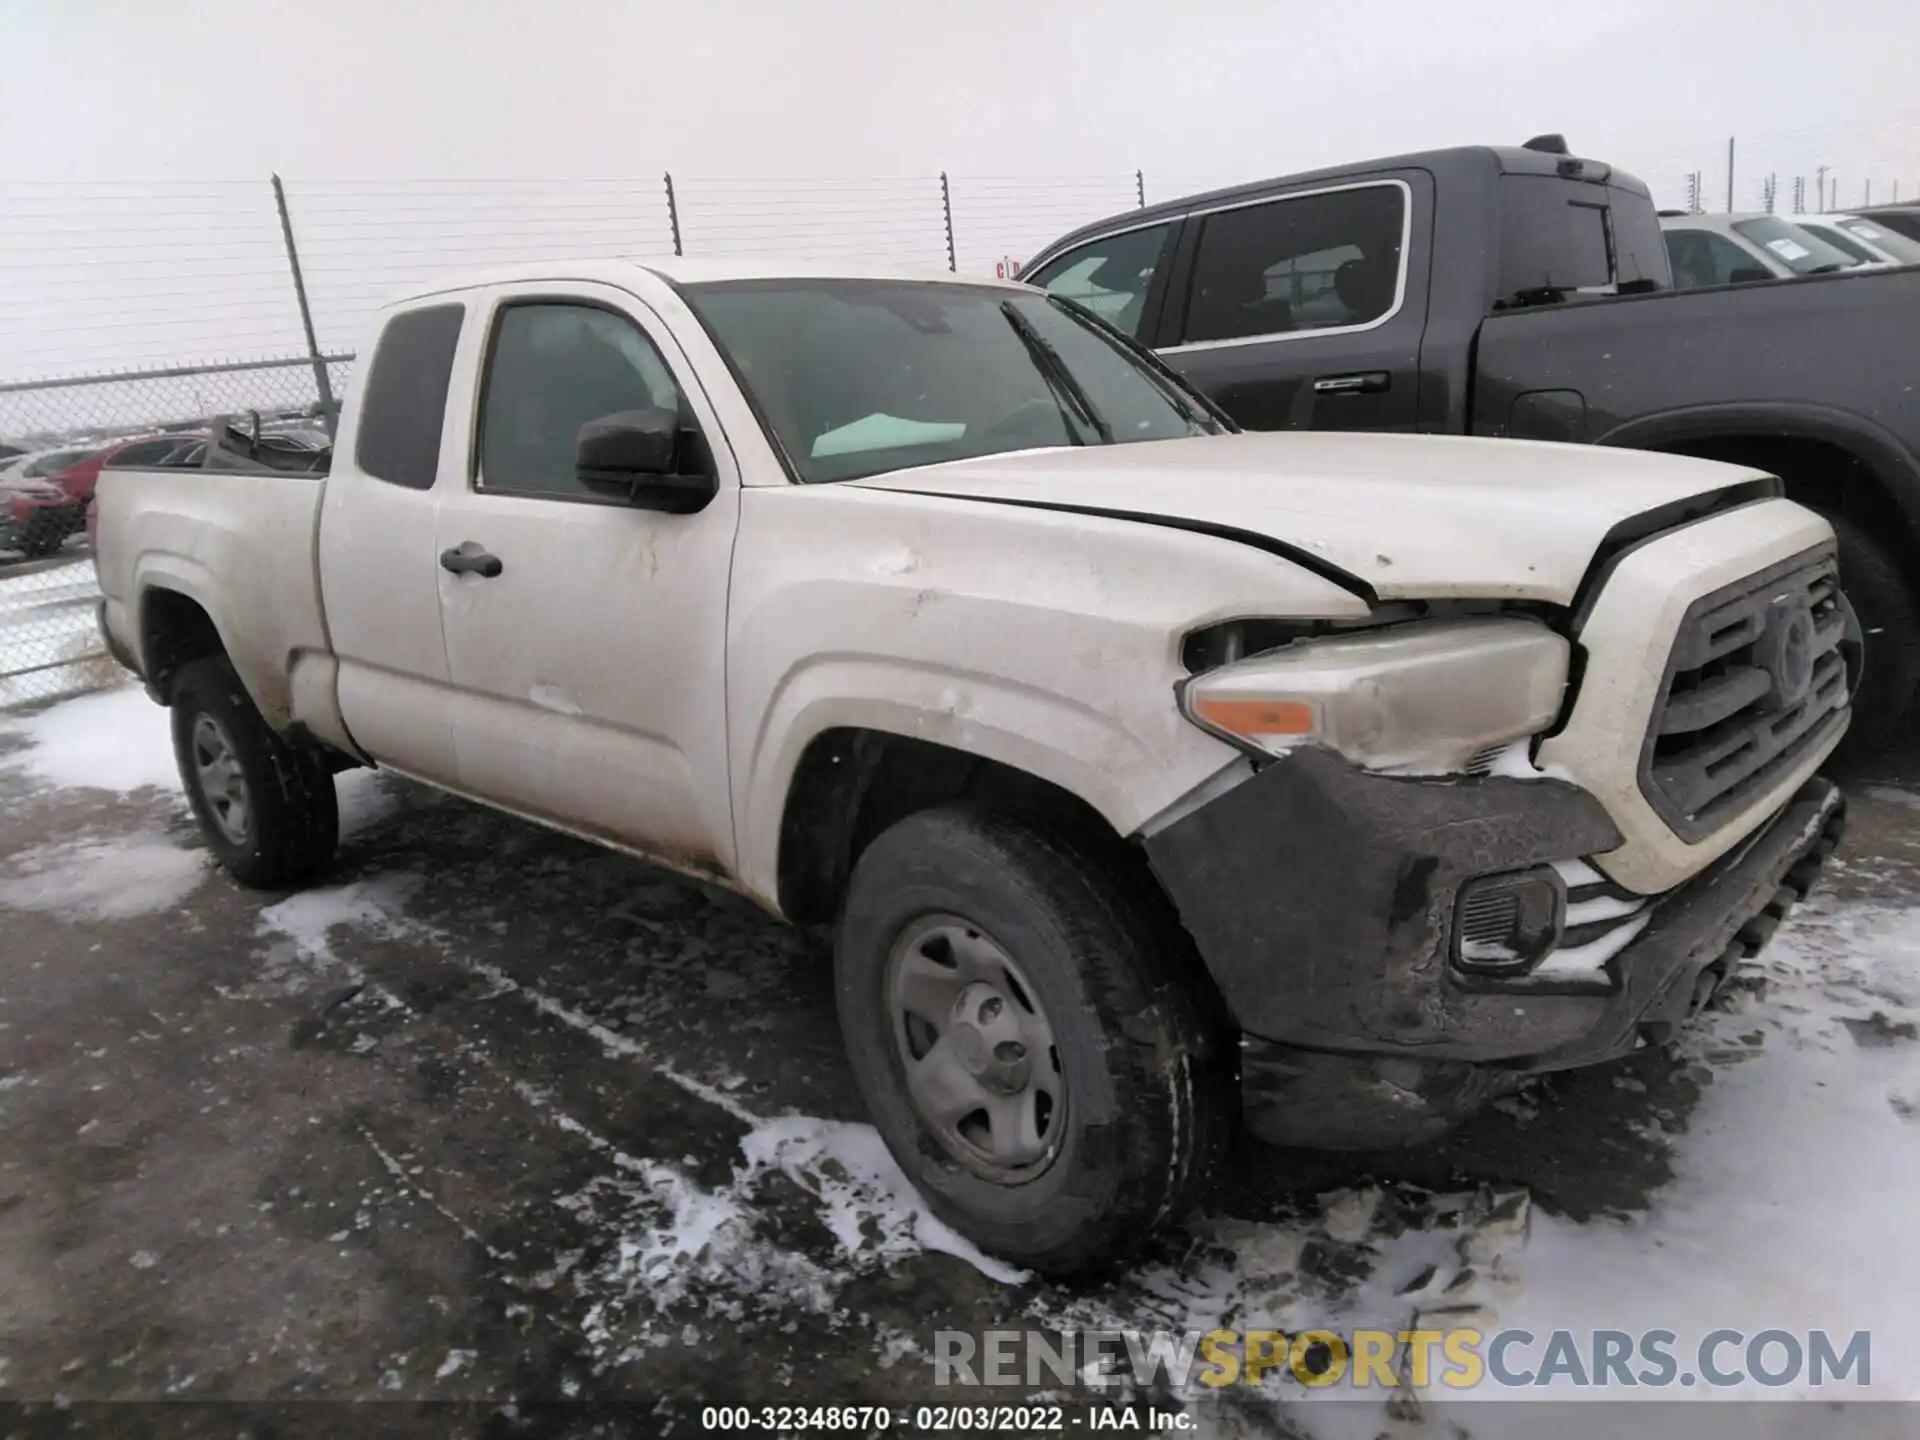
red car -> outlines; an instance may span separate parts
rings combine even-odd
[[[155,464],[180,447],[184,438],[178,435],[125,441],[106,448],[76,447],[45,451],[18,457],[0,466],[0,550],[17,549],[32,557],[50,554],[59,549],[69,536],[83,528],[100,472],[108,464]]]

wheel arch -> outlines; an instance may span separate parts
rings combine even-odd
[[[781,914],[798,924],[830,921],[861,853],[876,836],[906,816],[957,801],[973,801],[1037,818],[1120,855],[1132,850],[1093,804],[1053,780],[996,759],[918,737],[863,726],[841,725],[822,730],[805,746],[788,786],[779,824],[776,864],[777,903]]]
[[[155,582],[141,589],[136,618],[136,644],[144,679],[150,691],[165,703],[171,678],[184,666],[200,659],[229,652],[218,622],[204,603],[187,589],[167,582]]]
[[[1910,579],[1920,574],[1920,457],[1894,433],[1868,416],[1816,403],[1739,403],[1688,407],[1630,420],[1596,437],[1596,443],[1688,455],[1756,468],[1781,476],[1789,497],[1826,512],[1845,514],[1889,538],[1889,548]]]

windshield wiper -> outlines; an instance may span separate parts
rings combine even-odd
[[[1802,273],[1809,275],[1821,275],[1834,273],[1856,267],[1839,263],[1827,263],[1812,268]]]
[[[1052,344],[1048,342],[1010,300],[1000,304],[1001,311],[1029,354],[1030,358],[1053,394],[1065,417],[1072,421],[1077,420],[1095,433],[1103,444],[1115,443],[1111,427],[1097,412],[1081,386]],[[1069,432],[1076,444],[1086,443],[1070,423]]]

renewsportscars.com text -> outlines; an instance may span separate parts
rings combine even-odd
[[[936,1386],[1084,1384],[1097,1390],[1115,1385],[1221,1388],[1293,1382],[1312,1387],[1399,1388],[1405,1385],[1467,1391],[1489,1384],[1505,1388],[1564,1386],[1633,1388],[1762,1386],[1865,1387],[1871,1383],[1871,1332],[1718,1329],[1686,1342],[1674,1332],[1481,1330],[1437,1329],[1396,1330],[1099,1331],[1047,1333],[1035,1331],[935,1332],[934,1366]]]

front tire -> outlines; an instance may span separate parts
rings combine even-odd
[[[1895,560],[1857,523],[1842,515],[1826,514],[1837,535],[1841,584],[1857,615],[1862,632],[1863,672],[1842,754],[1854,759],[1883,749],[1903,731],[1920,677],[1920,621],[1912,588]]]
[[[224,655],[186,664],[172,681],[170,701],[172,732],[177,764],[188,798],[209,848],[238,882],[254,888],[285,889],[310,879],[331,861],[338,839],[337,795],[331,773],[316,751],[290,742],[267,725]]]
[[[1237,1053],[1184,934],[1103,848],[1023,818],[958,806],[910,815],[873,841],[855,867],[836,937],[836,985],[841,1023],[856,1082],[890,1151],[938,1217],[994,1255],[1052,1273],[1110,1265],[1197,1203],[1230,1141],[1237,1121]]]

